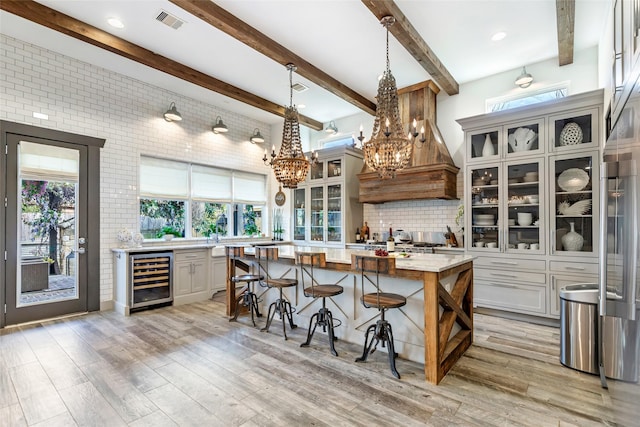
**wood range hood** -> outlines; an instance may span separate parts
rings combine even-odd
[[[425,128],[425,142],[421,144],[419,135],[414,146],[410,166],[398,172],[394,179],[380,179],[375,171],[368,168],[366,163],[358,177],[360,182],[359,199],[360,203],[381,203],[395,201],[435,199],[457,199],[457,176],[459,169],[454,163],[452,159],[436,123],[436,96],[439,91],[438,87],[430,80],[409,87],[398,90],[399,108],[401,120],[408,134],[409,129],[414,118],[418,121],[416,129]]]

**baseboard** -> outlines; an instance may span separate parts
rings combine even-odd
[[[114,310],[114,301],[112,300],[108,300],[110,301],[101,301],[100,304],[100,311],[109,311]]]
[[[474,308],[474,313],[482,314],[504,318],[515,320],[522,321],[545,326],[558,327],[560,326],[560,320],[558,319],[549,318],[517,313],[510,312],[493,309],[485,308],[479,308]]]

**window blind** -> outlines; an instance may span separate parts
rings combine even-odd
[[[230,202],[232,198],[232,174],[230,170],[221,169],[197,165],[192,165],[192,191],[191,195],[193,199],[223,202]]]
[[[167,160],[141,156],[140,167],[140,195],[144,197],[175,198],[183,198],[185,199],[189,197],[189,164]]]
[[[264,175],[239,172],[234,172],[233,177],[233,187],[234,201],[237,202],[258,204],[262,204],[266,203],[266,176]]]

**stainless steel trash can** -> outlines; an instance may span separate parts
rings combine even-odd
[[[598,361],[598,284],[584,283],[565,286],[560,291],[561,348],[560,361],[565,366],[578,370],[598,375],[599,370]]]

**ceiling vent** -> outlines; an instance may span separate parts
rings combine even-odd
[[[176,30],[180,28],[185,22],[175,16],[170,14],[162,9],[156,17],[156,20]]]
[[[292,89],[296,91],[297,92],[303,92],[309,89],[308,88],[308,87],[303,84],[299,82],[297,82],[292,85]]]

